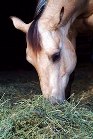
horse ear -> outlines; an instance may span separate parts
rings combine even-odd
[[[13,22],[13,24],[15,27],[16,28],[19,30],[20,30],[25,33],[27,33],[29,28],[31,24],[32,23],[27,24],[23,22],[23,21],[16,17],[10,16],[12,17],[10,17]]]

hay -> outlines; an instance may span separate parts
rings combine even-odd
[[[93,139],[93,65],[89,67],[89,63],[88,65],[82,65],[77,69],[74,82],[72,86],[72,91],[75,95],[71,97],[71,101],[70,103],[66,102],[64,104],[60,105],[59,104],[54,106],[52,105],[40,95],[41,90],[40,89],[39,83],[37,79],[34,80],[35,76],[31,71],[27,71],[11,72],[0,72],[0,96],[2,96],[0,100],[0,139],[67,139]]]
[[[71,102],[72,103],[65,102],[64,104],[60,105],[52,105],[46,100],[41,96],[37,95],[31,100],[31,99],[26,100],[26,99],[20,101],[14,104],[14,105],[12,108],[8,100],[4,102],[2,101],[3,99],[0,100],[0,139],[47,139],[92,139],[93,137],[93,112],[87,109],[82,107],[79,100],[77,104],[75,102],[73,98]]]

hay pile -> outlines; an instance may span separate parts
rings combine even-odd
[[[76,104],[73,97],[72,101],[70,103],[66,102],[64,104],[60,105],[52,105],[46,100],[41,96],[37,95],[35,95],[35,97],[31,100],[32,99],[25,100],[25,99],[15,103],[13,107],[10,104],[9,100],[4,101],[2,96],[0,103],[0,139],[67,139],[93,139],[93,112],[86,108],[83,108],[80,103],[81,100],[78,100]]]
[[[75,78],[74,82],[72,86],[72,92],[76,95],[71,97],[71,101],[70,103],[66,102],[64,104],[60,105],[59,104],[54,106],[52,105],[40,95],[40,88],[39,83],[36,77],[32,72],[28,71],[3,72],[0,72],[0,97],[1,95],[0,104],[0,139],[67,139],[93,139],[93,64],[92,66],[88,64],[89,65],[82,65],[77,69]]]

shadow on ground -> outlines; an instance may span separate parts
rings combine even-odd
[[[81,64],[83,63],[79,64],[76,68],[75,78],[72,86],[72,95],[74,92],[76,101],[77,99],[81,99],[82,104],[87,105],[89,107],[93,107],[93,65],[92,63],[88,63],[84,64],[85,63]]]

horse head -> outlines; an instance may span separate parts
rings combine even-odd
[[[75,20],[80,13],[82,12],[81,7],[84,7],[84,2],[87,0],[80,1],[76,0],[76,1],[73,0],[73,2],[71,6],[72,10],[66,8],[70,6],[69,5],[68,2],[61,0],[48,0],[43,10],[41,9],[39,13],[31,23],[27,24],[15,17],[12,17],[13,22],[15,27],[20,30],[26,33],[27,48],[26,49],[26,57],[27,61],[31,63],[35,68],[37,71],[39,77],[41,89],[44,97],[50,100],[52,102],[50,103],[64,102],[66,99],[66,89],[68,85],[69,79],[71,74],[74,70],[76,65],[76,61],[77,61],[75,50],[76,40],[76,32],[73,25]],[[62,20],[64,25],[63,27],[62,25]]]

